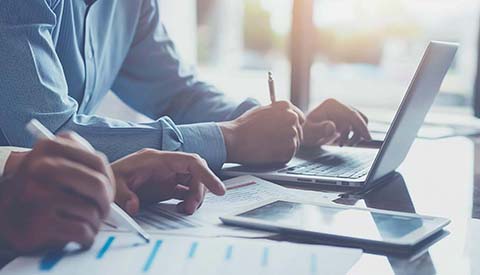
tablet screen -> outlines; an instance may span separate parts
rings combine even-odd
[[[418,229],[427,232],[434,225],[438,224],[433,218],[427,218],[399,216],[388,214],[378,213],[374,213],[367,210],[357,209],[350,209],[304,204],[281,201],[277,201],[238,215],[240,217],[258,219],[265,222],[269,222],[286,227],[292,227],[300,230],[365,239],[381,241],[401,238]]]

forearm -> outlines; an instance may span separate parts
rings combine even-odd
[[[256,99],[248,98],[240,103],[230,99],[222,92],[218,90],[214,87],[203,82],[197,82],[187,87],[176,95],[171,101],[168,108],[166,109],[165,114],[171,117],[177,124],[186,124],[206,122],[220,122],[233,120],[247,111],[260,105]]]
[[[76,132],[85,138],[98,150],[106,154],[110,161],[114,161],[127,155],[145,148],[151,148],[166,151],[181,151],[198,154],[208,162],[209,166],[213,169],[220,169],[226,158],[225,147],[222,134],[218,126],[213,123],[205,123],[190,125],[184,125],[178,126],[168,117],[163,117],[154,122],[138,124],[94,116],[79,116],[70,120],[61,127],[58,131],[70,130]]]

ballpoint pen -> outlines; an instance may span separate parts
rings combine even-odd
[[[117,205],[114,203],[112,203],[110,212],[109,219],[116,224],[123,224],[128,227],[128,229],[135,231],[140,237],[148,243],[150,239],[149,235],[126,213]],[[26,126],[27,131],[37,139],[52,139],[55,137],[42,123],[35,119],[32,119]]]
[[[275,86],[272,72],[270,70],[268,73],[268,81],[270,97],[271,103],[277,102],[276,101]]]

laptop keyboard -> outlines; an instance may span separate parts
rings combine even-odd
[[[365,176],[369,171],[375,155],[370,153],[359,152],[359,153],[351,151],[344,155],[336,153],[334,154],[326,154],[313,161],[307,161],[299,165],[286,168],[279,171],[279,173],[284,173],[296,175],[318,176],[327,177],[347,178],[356,179]]]

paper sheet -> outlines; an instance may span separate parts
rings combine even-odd
[[[232,227],[223,225],[218,217],[233,213],[263,201],[273,199],[296,200],[300,200],[308,202],[319,202],[326,203],[336,198],[337,195],[318,192],[289,189],[253,176],[241,176],[224,182],[227,188],[227,192],[225,196],[219,197],[207,192],[203,205],[194,215],[190,216],[182,215],[175,210],[177,201],[171,201],[164,203],[160,203],[144,210],[135,217],[142,227],[150,232],[189,235],[208,237],[221,236],[230,236],[252,238],[264,237],[274,235],[269,232]]]
[[[124,233],[116,233],[102,232],[97,238],[93,246],[90,250],[82,252],[53,252],[42,255],[18,258],[4,268],[0,274],[46,274],[77,275],[114,274],[118,275],[147,274],[177,275],[190,274],[216,274],[220,275],[249,274],[272,274],[279,275],[286,274],[307,275],[324,274],[346,274],[362,254],[362,250],[316,245],[307,245],[268,241],[235,239],[229,238],[197,238],[166,235],[155,235],[150,244],[141,243],[135,235]]]

